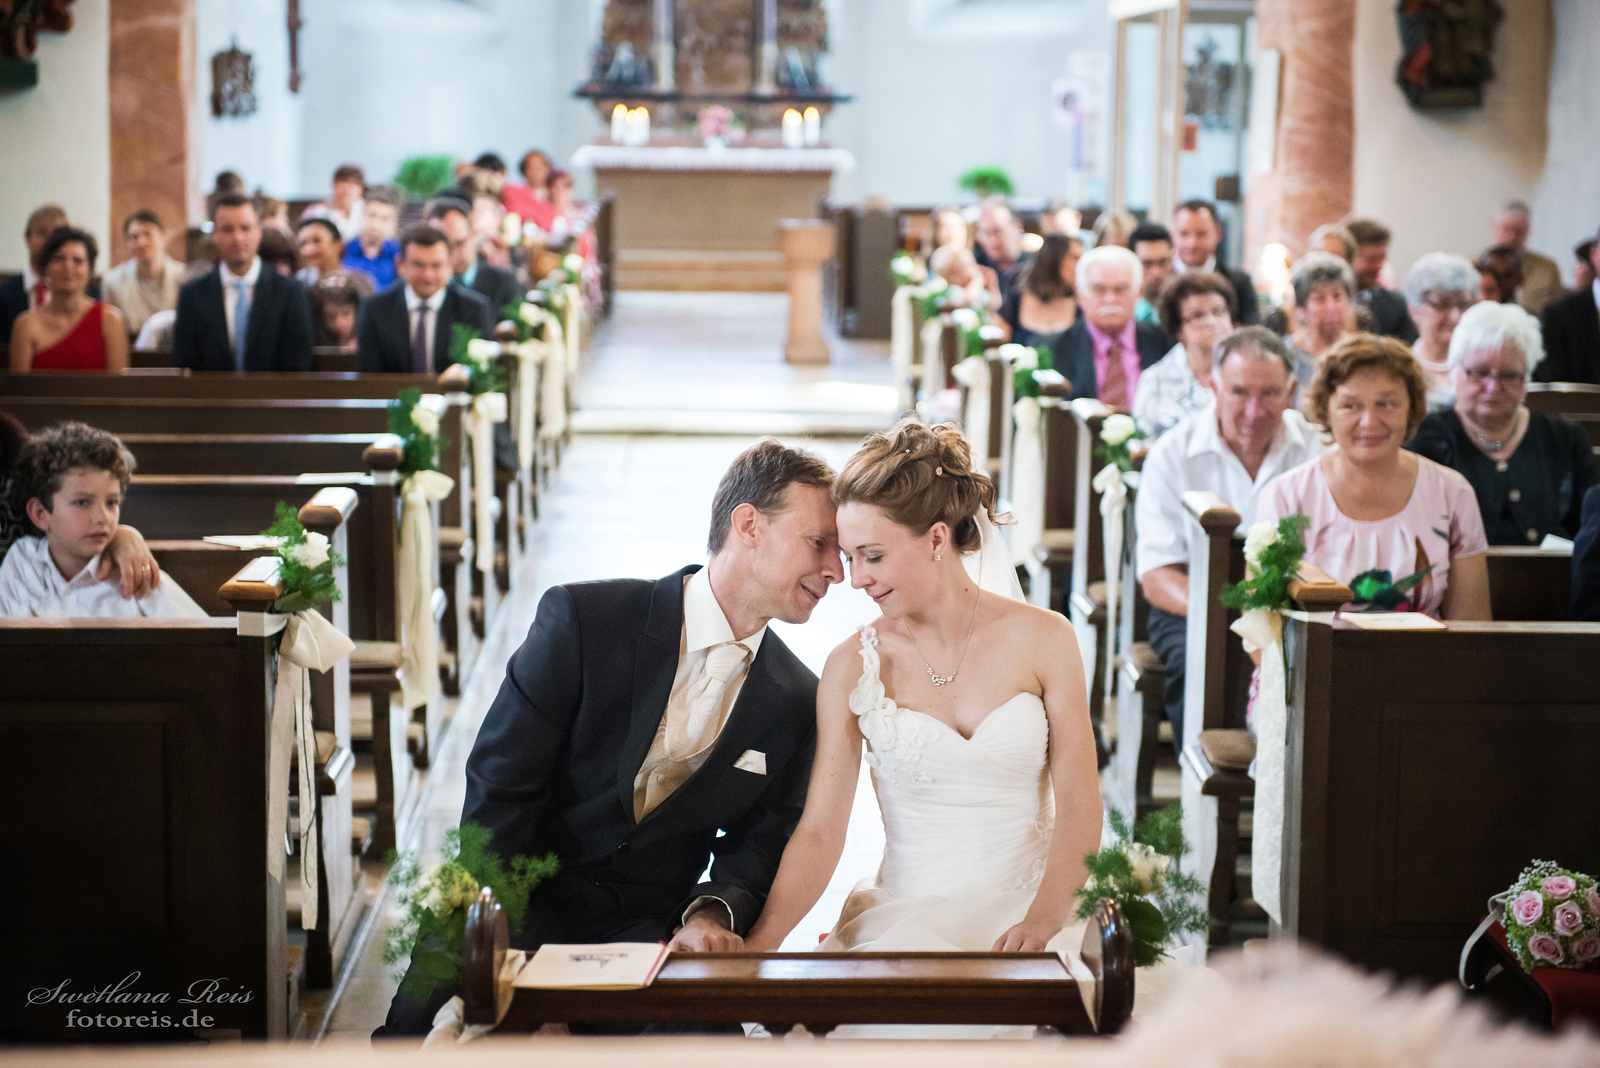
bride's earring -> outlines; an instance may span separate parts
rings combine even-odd
[[[934,559],[938,561],[942,560],[942,554],[936,553]]]

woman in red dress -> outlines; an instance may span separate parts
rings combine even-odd
[[[119,312],[112,306],[89,297],[86,292],[97,253],[97,244],[91,233],[64,226],[51,233],[39,255],[50,294],[48,302],[16,318],[10,339],[9,364],[12,372],[73,370],[121,372],[128,366],[128,337]]]

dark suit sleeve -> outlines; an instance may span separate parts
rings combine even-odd
[[[700,883],[678,908],[674,921],[700,896],[716,897],[727,904],[732,914],[733,930],[742,936],[748,934],[763,909],[784,852],[802,814],[815,752],[815,680],[811,680],[808,690],[799,696],[793,713],[807,718],[809,727],[803,741],[763,793],[759,802],[740,823],[724,829],[726,834],[716,841],[709,882]]]
[[[1600,487],[1592,487],[1583,498],[1581,527],[1575,541],[1572,560],[1572,618],[1576,621],[1600,622]]]
[[[363,299],[359,305],[357,329],[357,371],[365,373],[379,373],[385,370],[381,359],[377,325],[374,306],[377,296],[370,296]]]
[[[1234,270],[1227,273],[1236,291],[1237,325],[1241,326],[1258,324],[1260,319],[1259,302],[1256,297],[1253,282],[1248,274],[1242,271]]]
[[[180,288],[173,334],[173,366],[198,371],[204,369],[200,341],[200,318],[202,314],[197,286],[187,285]]]
[[[486,715],[466,764],[466,796],[461,820],[473,820],[490,831],[489,849],[504,857],[545,852],[549,847],[538,840],[538,826],[549,802],[551,780],[582,698],[581,637],[576,610],[568,590],[558,585],[546,592],[538,607],[535,620],[523,645],[511,657],[503,685]]]
[[[1564,302],[1557,302],[1546,309],[1542,317],[1542,330],[1545,358],[1534,370],[1534,380],[1542,382],[1565,381],[1570,380],[1564,376],[1569,362],[1570,341],[1564,314]]]
[[[310,371],[314,368],[313,353],[313,331],[308,290],[298,279],[288,278],[284,287],[284,305],[278,370],[293,372]]]
[[[479,337],[492,338],[496,322],[498,309],[490,308],[488,299],[479,294],[470,291],[462,290],[462,294],[471,298],[467,321],[479,332]]]
[[[1566,435],[1565,450],[1572,479],[1571,505],[1563,519],[1563,535],[1572,536],[1582,525],[1582,511],[1587,491],[1600,481],[1600,469],[1586,430],[1560,417],[1552,417],[1560,420],[1561,428]]]

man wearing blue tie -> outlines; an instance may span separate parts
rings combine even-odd
[[[216,269],[180,288],[174,332],[174,365],[200,371],[308,371],[312,369],[312,328],[308,293],[300,282],[264,265],[258,254],[262,230],[254,202],[241,194],[219,197],[212,210],[213,237],[220,261]]]

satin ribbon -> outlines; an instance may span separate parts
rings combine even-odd
[[[541,386],[539,404],[541,437],[558,440],[565,436],[567,424],[566,391],[566,367],[568,358],[564,331],[559,318],[546,310],[541,318],[546,331],[543,343],[544,376]]]
[[[493,424],[507,421],[507,401],[504,393],[485,393],[475,396],[465,415],[466,431],[472,446],[472,475],[474,483],[476,566],[486,576],[493,575],[495,536],[492,503],[494,496],[494,459]]]
[[[1015,433],[1012,453],[1011,494],[1010,509],[1015,521],[1012,536],[1012,554],[1014,559],[1028,562],[1043,539],[1044,509],[1044,467],[1040,425],[1040,406],[1037,397],[1022,397],[1015,401],[1012,408]],[[1048,605],[1048,590],[1031,589],[1030,602],[1038,605]]]
[[[963,407],[962,430],[972,452],[973,468],[987,473],[989,437],[990,403],[990,375],[987,358],[970,355],[955,365],[952,373],[958,383],[966,388],[966,402]]]
[[[436,545],[432,523],[431,504],[447,497],[454,488],[454,479],[435,471],[416,471],[401,486],[402,507],[398,572],[402,667],[401,680],[404,706],[408,711],[426,703],[439,689],[438,630],[432,610]]]
[[[536,403],[537,369],[545,359],[543,342],[532,340],[516,345],[513,350],[517,358],[517,373],[516,436],[519,468],[530,469],[534,461],[536,444],[535,431],[536,420],[534,407]]]
[[[944,376],[941,338],[943,325],[939,316],[925,321],[921,333],[922,355],[922,368],[920,392],[924,400],[930,401],[943,387]]]
[[[913,301],[922,295],[921,286],[903,285],[896,288],[891,301],[891,369],[897,394],[897,412],[907,412],[915,407],[915,398],[910,384],[915,351],[915,322]]]
[[[279,652],[277,679],[270,725],[269,798],[287,800],[290,749],[298,749],[301,877],[301,928],[313,930],[319,921],[320,810],[315,773],[316,744],[312,714],[310,670],[327,671],[355,649],[350,639],[317,611],[308,610],[286,616]],[[269,804],[267,874],[283,882],[286,860],[283,846],[287,816],[286,805]],[[285,618],[268,616],[269,621]]]
[[[562,287],[565,295],[563,313],[563,328],[567,349],[566,371],[569,377],[575,378],[579,369],[581,350],[581,327],[583,308],[583,298],[581,289],[576,283],[568,283]]]
[[[1255,780],[1254,826],[1252,848],[1252,885],[1254,897],[1275,923],[1282,924],[1281,879],[1282,836],[1285,804],[1284,786],[1287,737],[1286,673],[1282,645],[1283,614],[1277,610],[1260,608],[1244,612],[1229,628],[1241,637],[1246,652],[1262,651],[1259,680],[1254,705],[1254,730],[1257,742],[1257,755],[1251,773]]]
[[[1117,620],[1120,603],[1120,583],[1128,489],[1137,488],[1138,472],[1121,472],[1115,464],[1107,463],[1091,482],[1094,489],[1101,494],[1100,506],[1103,528],[1102,541],[1106,591],[1106,652],[1104,668],[1104,692],[1109,699],[1115,692]]]

